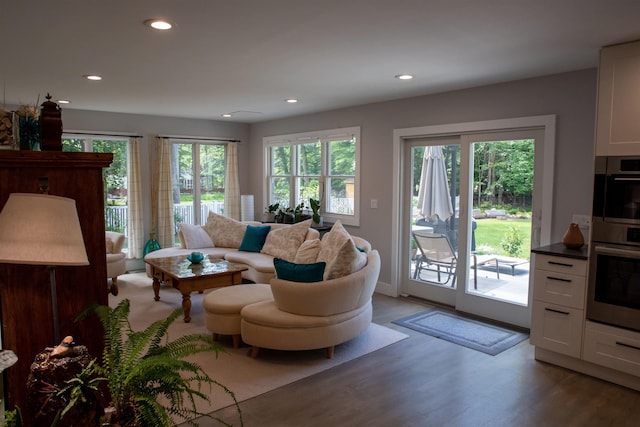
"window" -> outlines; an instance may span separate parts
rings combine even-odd
[[[173,190],[175,223],[204,224],[210,211],[223,215],[224,205],[225,181],[225,166],[226,144],[204,143],[196,141],[172,142],[172,158]]]
[[[113,153],[113,161],[109,167],[104,170],[105,196],[105,220],[106,230],[121,232],[128,236],[127,224],[128,218],[127,179],[127,159],[128,139],[107,139],[95,137],[67,138],[62,137],[63,151],[68,152],[84,152]]]
[[[339,219],[345,225],[359,225],[359,153],[360,127],[354,127],[316,132],[268,137],[263,140],[265,151],[265,198],[267,205],[279,203],[281,207],[294,207],[304,203],[305,209],[309,209],[309,198],[319,199],[321,203],[321,214],[325,220],[331,222]]]

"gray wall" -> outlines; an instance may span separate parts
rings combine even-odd
[[[263,185],[263,159],[262,138],[268,136],[354,126],[361,126],[361,226],[348,228],[351,233],[365,237],[380,251],[382,259],[381,282],[390,283],[392,185],[393,131],[398,128],[553,114],[557,116],[555,183],[552,234],[552,241],[560,241],[574,213],[590,215],[597,69],[581,71],[438,94],[372,104],[250,125],[218,121],[85,111],[63,108],[64,130],[81,130],[101,132],[129,132],[143,135],[141,158],[143,162],[143,176],[147,177],[143,186],[146,232],[150,223],[149,171],[150,143],[157,134],[222,137],[242,140],[239,148],[240,182],[241,194],[255,194],[256,219],[266,204],[262,199]],[[369,199],[378,199],[378,209],[370,209]]]
[[[393,130],[399,128],[543,115],[556,114],[555,190],[553,196],[553,221],[551,234],[553,242],[560,241],[574,214],[591,214],[591,205],[597,69],[585,70],[458,91],[366,105],[250,125],[250,155],[247,170],[249,174],[249,188],[243,188],[243,193],[254,193],[256,210],[267,204],[262,200],[263,184],[263,161],[262,138],[268,136],[353,126],[361,126],[361,205],[360,228],[348,227],[351,233],[366,238],[380,251],[382,262],[380,282],[390,283],[391,267],[392,192]],[[370,209],[369,199],[378,199],[378,209]]]

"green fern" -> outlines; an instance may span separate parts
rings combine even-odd
[[[198,364],[185,360],[185,357],[204,352],[215,352],[216,356],[223,350],[210,336],[202,334],[190,334],[169,342],[167,334],[169,326],[182,314],[182,309],[177,309],[167,318],[156,321],[141,331],[133,331],[129,322],[130,302],[126,298],[114,308],[106,306],[94,306],[89,310],[95,312],[102,322],[105,332],[105,344],[102,365],[96,367],[97,371],[106,378],[117,420],[122,425],[134,425],[138,427],[170,427],[175,425],[171,416],[177,416],[194,425],[190,420],[194,418],[208,415],[197,412],[195,404],[197,399],[203,399],[210,403],[209,393],[213,387],[219,387],[232,397],[242,426],[242,417],[238,403],[233,393],[226,387],[208,376]],[[222,420],[215,418],[220,424],[229,425]]]

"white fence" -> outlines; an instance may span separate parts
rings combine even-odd
[[[128,206],[107,206],[105,212],[105,219],[106,229],[121,232],[128,236],[127,224],[128,224]],[[193,224],[195,223],[194,209],[192,204],[174,204],[174,220],[176,225],[181,222]],[[210,211],[222,215],[224,211],[224,202],[215,202],[201,203],[200,216],[202,222],[205,223]]]

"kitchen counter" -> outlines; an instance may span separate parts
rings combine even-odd
[[[580,248],[576,249],[572,249],[568,248],[562,243],[556,243],[549,245],[535,248],[531,250],[533,253],[564,257],[584,260],[588,260],[588,247],[589,246],[585,245]]]

